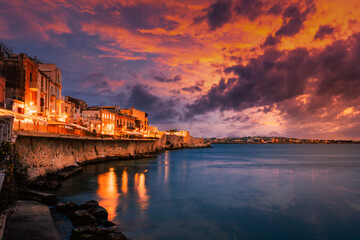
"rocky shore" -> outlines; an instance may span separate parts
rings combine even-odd
[[[44,174],[39,175],[35,178],[29,179],[28,189],[22,193],[22,199],[28,201],[36,201],[51,206],[55,206],[55,210],[57,214],[63,214],[69,218],[74,228],[71,234],[71,240],[95,240],[99,239],[112,240],[124,240],[128,239],[125,235],[120,232],[116,225],[108,220],[108,214],[106,209],[99,205],[96,201],[92,200],[79,205],[70,201],[66,203],[57,203],[56,195],[44,192],[60,189],[62,185],[62,180],[81,172],[83,165],[108,160],[127,160],[143,158],[152,158],[168,150],[173,150],[189,148],[207,148],[212,146],[204,143],[202,139],[196,139],[194,138],[187,142],[183,139],[175,136],[169,136],[156,142],[156,147],[150,151],[134,152],[128,155],[108,156],[107,158],[101,157],[96,158],[85,161],[80,161],[73,165],[61,167],[46,171]],[[16,226],[11,228],[16,230]],[[21,213],[18,213],[21,217]]]
[[[114,223],[108,221],[108,213],[106,209],[101,206],[95,200],[91,200],[79,205],[70,201],[66,203],[58,203],[55,208],[57,213],[65,214],[71,221],[75,228],[72,231],[71,235],[70,240],[129,240],[124,234],[120,232]]]

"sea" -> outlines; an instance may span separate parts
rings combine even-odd
[[[65,180],[61,189],[56,192],[59,202],[73,201],[79,204],[92,199],[107,209],[110,221],[116,223],[124,234],[134,240],[159,239],[218,239],[222,240],[253,239],[314,239],[355,240],[360,239],[360,145],[353,144],[285,145],[225,145],[217,144],[213,148],[166,151],[155,158],[134,160],[105,162],[84,166],[83,172]],[[63,239],[69,239],[72,227],[69,221],[57,214],[56,223]]]

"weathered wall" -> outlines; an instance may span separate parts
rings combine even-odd
[[[206,147],[203,140],[191,137],[185,138],[177,136],[171,136],[165,135],[162,139],[154,140],[132,140],[79,138],[75,137],[68,137],[57,135],[50,136],[42,134],[18,134],[16,141],[18,150],[25,163],[29,166],[29,177],[32,179],[50,172],[57,171],[67,167],[74,166],[96,160],[102,160],[118,158],[124,158],[141,154],[153,153],[165,149],[169,149],[195,147]]]

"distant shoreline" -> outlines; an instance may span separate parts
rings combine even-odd
[[[360,141],[350,140],[337,140],[315,139],[298,139],[294,138],[276,137],[237,137],[235,138],[208,138],[204,139],[204,142],[210,144],[360,144]]]

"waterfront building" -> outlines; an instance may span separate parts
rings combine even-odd
[[[158,132],[158,128],[153,126],[148,126],[149,132],[148,136],[151,137],[159,137]]]
[[[149,132],[148,131],[148,114],[145,112],[138,110],[133,107],[130,108],[121,110],[121,113],[131,116],[136,118],[135,124],[136,132],[138,132],[145,136],[147,136]]]
[[[102,109],[98,107],[92,107],[82,112],[84,124],[88,129],[88,130],[92,132],[97,133],[108,135],[114,135],[115,133],[115,114],[104,109]]]
[[[62,110],[62,105],[65,101],[64,97],[62,97],[61,92],[62,88],[61,81],[62,83],[61,74],[61,69],[56,66],[56,64],[47,64],[41,63],[39,60],[39,68],[42,72],[48,76],[50,81],[48,82],[49,84],[47,90],[48,90],[49,102],[49,108],[48,117],[52,120],[64,121],[64,117]]]
[[[64,103],[62,105],[62,110],[61,110],[63,114],[63,120],[64,122],[75,123],[75,116],[76,112],[75,103],[68,101],[65,99]]]
[[[80,99],[75,98],[70,96],[66,96],[65,99],[65,104],[66,102],[72,105],[74,109],[70,109],[70,112],[71,116],[69,116],[69,122],[75,124],[82,126],[84,121],[82,113],[83,111],[88,109],[88,104],[84,101]],[[65,113],[68,115],[69,115],[69,113]]]
[[[49,93],[50,79],[45,73],[40,70],[39,71],[38,78],[38,82],[40,82],[40,102],[39,115],[45,118],[46,119],[49,114],[50,109],[49,104],[50,106],[50,98]]]
[[[72,97],[67,95],[65,98],[66,101],[73,102],[75,104],[75,108],[80,110],[81,113],[84,110],[88,109],[88,104],[83,100]]]
[[[135,121],[136,121],[135,117],[130,116],[125,114],[120,113],[115,115],[116,119],[115,130],[115,134],[121,136],[136,135],[135,131],[134,133],[135,127]]]
[[[121,112],[121,108],[118,106],[102,106],[98,108],[106,110],[115,114],[120,114]]]
[[[23,53],[18,54],[14,54],[12,50],[2,43],[0,43],[0,75],[6,78],[5,89],[5,97],[8,99],[6,107],[12,111],[14,106],[18,109],[19,105],[23,105],[23,110],[19,111],[29,115],[37,115],[38,105],[39,105],[38,84],[38,65],[34,62],[32,58]]]
[[[6,82],[5,78],[0,75],[0,107],[4,108],[5,106],[5,80]]]

